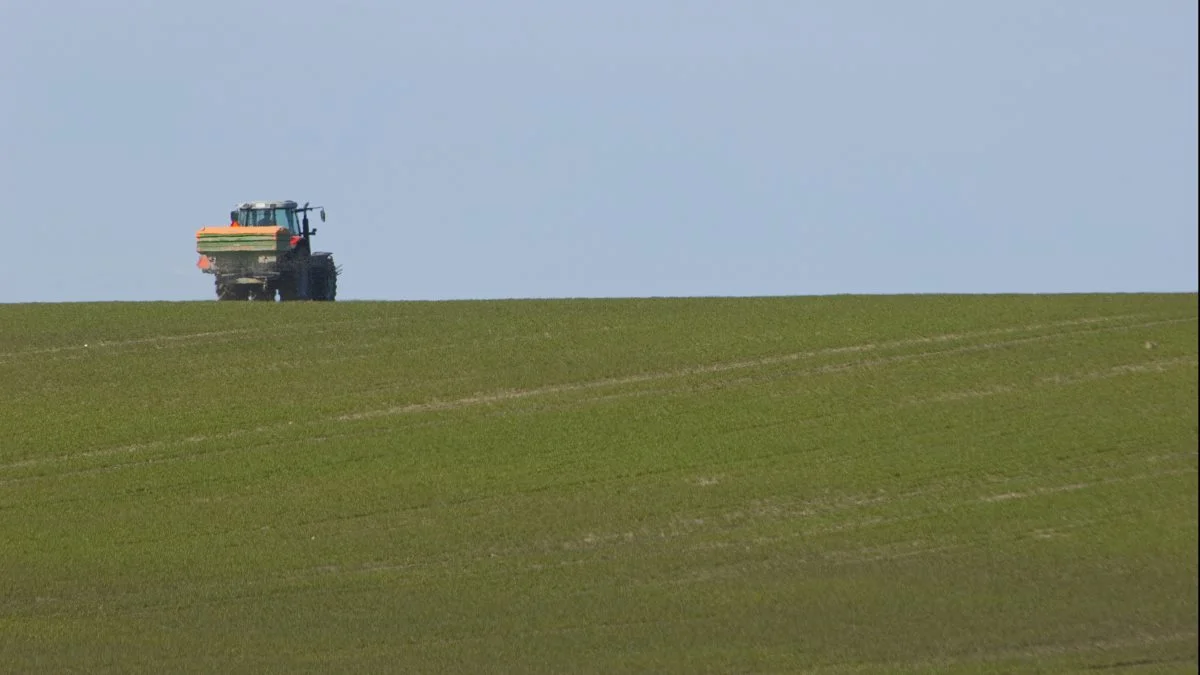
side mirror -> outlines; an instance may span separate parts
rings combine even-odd
[[[316,235],[318,231],[317,228],[313,228],[311,231],[312,236],[313,235]]]
[[[324,209],[322,208],[320,211],[320,218],[322,222],[325,222],[326,218],[326,214]]]

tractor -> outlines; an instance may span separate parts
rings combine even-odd
[[[214,275],[217,300],[276,301],[308,300],[331,301],[335,299],[339,267],[335,265],[331,252],[311,252],[310,243],[318,229],[310,228],[308,213],[317,209],[322,223],[327,218],[323,207],[299,206],[294,200],[278,201],[243,202],[230,212],[230,226],[204,227],[196,232],[196,249],[200,256],[196,266],[203,272]]]

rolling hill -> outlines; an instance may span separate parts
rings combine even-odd
[[[1197,298],[1196,294],[1128,294],[293,303],[115,303],[0,306],[0,663],[5,671],[169,672],[994,672],[1117,669],[1194,672],[1197,666]]]

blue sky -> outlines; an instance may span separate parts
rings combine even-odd
[[[0,3],[0,234],[0,301],[210,300],[213,280],[195,269],[194,230],[224,223],[232,205],[243,200],[292,199],[324,205],[330,214],[315,241],[344,267],[338,299],[803,295],[841,293],[1196,291],[1197,283],[1197,2],[1187,0],[821,1],[792,0],[482,1],[202,2],[11,0]]]

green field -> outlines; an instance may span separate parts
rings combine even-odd
[[[1064,672],[1197,672],[1197,295],[934,296],[434,302],[49,304],[0,306],[0,672]]]

